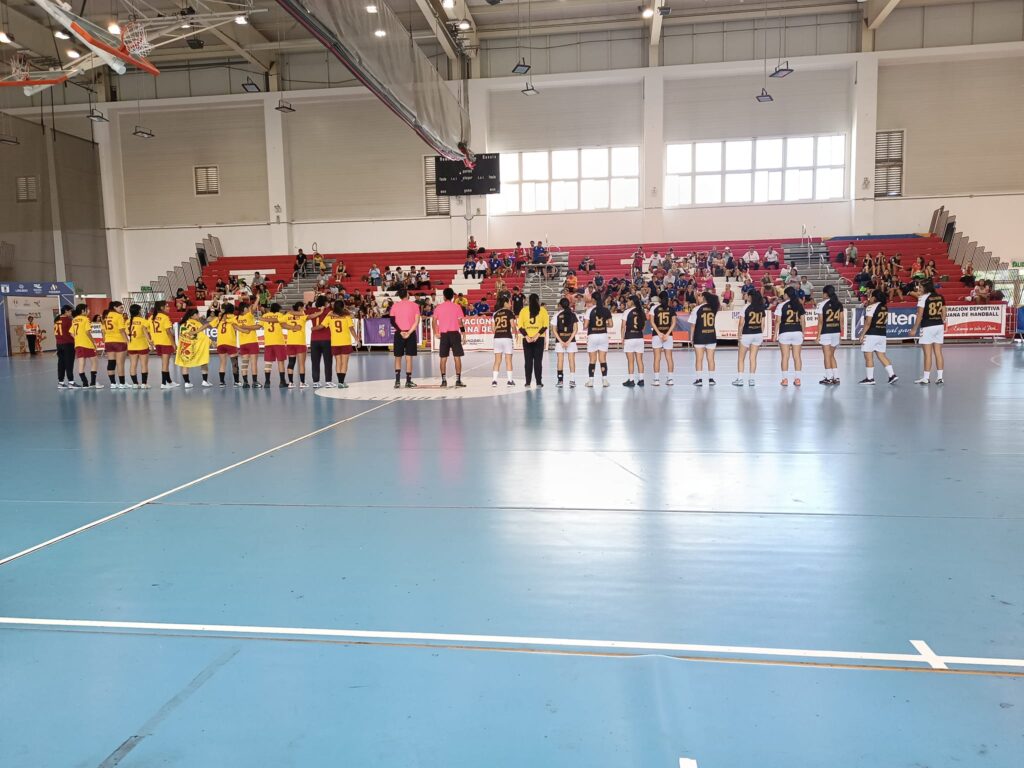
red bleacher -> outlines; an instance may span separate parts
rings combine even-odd
[[[232,256],[219,259],[209,264],[203,269],[202,276],[207,287],[208,297],[212,297],[218,279],[223,279],[226,284],[232,272],[259,272],[268,279],[267,286],[272,297],[282,287],[275,282],[282,279],[287,283],[292,281],[294,262],[294,256]],[[203,301],[197,300],[195,286],[188,286],[184,291],[194,305],[202,305]],[[177,321],[182,314],[175,309],[173,296],[168,300],[168,310],[172,320]]]

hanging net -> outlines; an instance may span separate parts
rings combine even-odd
[[[149,39],[145,28],[141,22],[137,21],[128,21],[122,28],[122,41],[128,52],[135,56],[143,57],[150,53],[154,47]]]
[[[12,80],[21,81],[26,81],[29,79],[30,67],[27,57],[21,54],[15,54],[8,63],[11,70]]]

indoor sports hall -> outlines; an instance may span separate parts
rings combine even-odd
[[[16,768],[186,766],[579,766],[659,768],[1024,766],[1024,511],[1017,478],[1024,452],[1024,322],[1019,225],[1024,208],[1024,0],[647,0],[630,2],[567,0],[243,0],[235,2],[0,0],[0,766]]]

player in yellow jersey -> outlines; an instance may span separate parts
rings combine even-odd
[[[161,300],[154,303],[150,316],[152,340],[157,353],[161,359],[161,389],[168,389],[179,385],[172,380],[170,370],[170,362],[176,352],[173,323],[166,311],[166,301]]]
[[[307,353],[306,330],[307,317],[304,311],[303,301],[294,302],[289,318],[292,325],[284,325],[287,331],[288,377],[291,386],[295,387],[294,374],[297,361],[298,367],[299,381],[298,388],[307,388],[305,380],[305,365]]]
[[[329,329],[331,336],[331,349],[334,360],[338,388],[347,388],[346,379],[349,357],[353,351],[353,345],[358,343],[358,333],[353,319],[343,301],[339,300],[334,302],[332,310],[321,324]]]
[[[225,380],[227,363],[230,358],[233,371],[233,383],[237,386],[239,382],[238,344],[237,319],[234,304],[226,303],[222,305],[220,315],[216,317],[214,324],[217,332],[217,352],[219,359],[219,378],[221,387],[226,386]]]
[[[191,306],[185,313],[179,323],[179,335],[182,340],[194,340],[211,326],[211,322],[204,322],[198,318],[199,310]],[[181,365],[183,361],[179,359],[179,365],[182,375],[185,389],[192,389],[194,385],[190,381],[190,369]],[[201,364],[201,370],[202,380],[201,387],[210,387],[211,385],[208,380],[208,374],[209,368],[208,364]]]
[[[128,338],[126,332],[126,323],[123,313],[123,306],[122,302],[112,301],[103,313],[101,322],[104,336],[104,346],[107,359],[107,373],[110,384],[111,390],[127,389],[124,371]]]
[[[264,387],[269,389],[272,366],[277,363],[280,388],[288,388],[288,383],[286,379],[285,370],[288,354],[285,332],[285,324],[290,324],[289,314],[281,312],[281,306],[278,302],[270,305],[269,312],[264,313],[258,322],[264,331]]]
[[[248,302],[241,301],[238,305],[236,313],[238,320],[240,360],[243,388],[250,388],[249,379],[250,371],[253,377],[252,387],[261,388],[258,378],[258,365],[257,361],[259,350],[256,320]]]
[[[133,389],[148,389],[148,358],[150,350],[151,323],[148,319],[142,316],[140,304],[132,304],[129,308],[128,335],[128,353],[130,364],[130,375]],[[141,370],[141,384],[139,380],[140,368]]]
[[[89,317],[86,304],[78,304],[73,311],[70,331],[74,341],[78,372],[81,384],[76,384],[74,388],[102,388],[102,385],[97,384],[97,354],[95,344],[91,336],[92,324]],[[91,367],[90,378],[86,378],[86,366]]]

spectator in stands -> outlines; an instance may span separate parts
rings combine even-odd
[[[367,280],[370,286],[377,287],[381,286],[381,270],[376,264],[372,264],[367,274]]]
[[[326,273],[326,263],[324,258],[319,252],[315,250],[313,254],[313,259],[314,265],[317,270],[320,274]]]
[[[755,270],[759,268],[760,264],[760,256],[757,250],[752,245],[744,255],[743,259],[747,263],[749,270]]]
[[[473,314],[479,316],[487,315],[490,311],[490,306],[487,300],[490,298],[488,294],[481,299],[473,304]]]
[[[417,290],[430,290],[432,287],[431,277],[429,272],[425,266],[421,266],[419,272],[417,273],[416,286]]]
[[[469,308],[469,302],[467,297],[463,293],[459,293],[455,299],[455,303],[461,307],[464,313],[468,312]]]
[[[475,263],[475,277],[479,279],[487,278],[489,272],[487,260],[482,254],[478,254]]]
[[[567,274],[565,285],[566,294],[573,295],[578,289],[578,279],[575,273],[570,270]]]
[[[467,253],[477,254],[479,247],[476,240],[474,235],[470,235],[469,240],[467,246]]]
[[[302,248],[300,248],[295,259],[293,275],[294,278],[305,277],[306,271],[306,267],[308,260]]]
[[[973,288],[976,281],[974,274],[973,265],[969,265],[962,269],[962,275],[959,281],[964,285]]]
[[[215,285],[215,292],[218,297],[221,298],[226,294],[227,290],[227,285],[223,279],[219,277]]]
[[[784,263],[780,271],[779,277],[784,283],[788,281],[791,273],[791,268],[788,264]]]
[[[467,252],[467,255],[463,267],[463,273],[464,279],[475,278],[476,274],[476,259]]]
[[[252,281],[252,286],[254,290],[258,289],[265,283],[265,279],[258,270],[254,274]]]
[[[799,285],[799,297],[805,302],[813,301],[813,286],[808,277],[803,275]]]
[[[519,286],[513,286],[512,290],[511,301],[512,307],[517,316],[525,305],[526,301],[526,297],[520,290]]]
[[[177,311],[182,312],[188,309],[191,303],[189,299],[186,295],[184,289],[180,288],[176,291],[175,300],[175,307]]]
[[[203,301],[207,300],[208,291],[207,286],[201,275],[200,275],[195,284],[196,300]]]
[[[779,255],[773,246],[770,245],[764,256],[764,263],[766,268],[772,269],[778,266],[779,262]]]
[[[850,241],[849,245],[841,255],[837,259],[838,262],[845,265],[856,265],[857,261],[858,251],[854,242]]]
[[[266,311],[270,304],[270,293],[265,283],[261,283],[259,287],[257,296],[259,305],[262,310]]]
[[[492,252],[490,259],[488,261],[488,267],[491,276],[496,275],[502,267],[502,261],[499,254],[496,252]]]
[[[734,299],[734,293],[730,283],[726,283],[724,290],[721,297],[721,305],[725,308],[730,308]]]
[[[342,280],[346,279],[348,276],[345,264],[343,261],[339,260],[335,266],[335,275],[337,279]]]
[[[238,291],[240,287],[240,281],[237,275],[231,274],[228,278],[227,291],[233,293]]]
[[[734,257],[727,247],[727,252],[724,256],[724,260],[725,275],[730,278],[735,279],[738,277],[738,267]]]
[[[537,242],[533,249],[533,253],[534,263],[545,263],[548,259],[548,249],[545,248],[542,241],[537,241]]]
[[[936,262],[933,260],[929,260],[925,268],[926,277],[933,280],[938,279]]]

